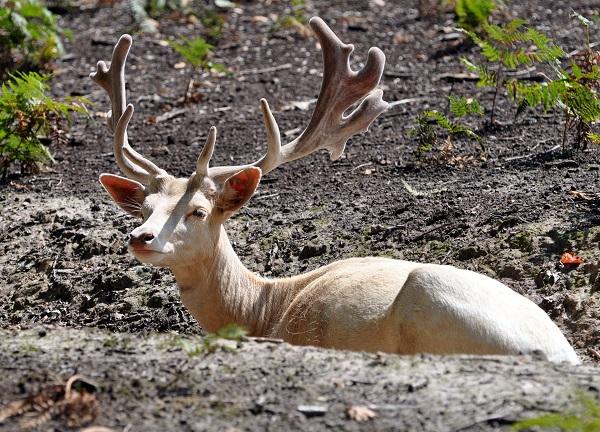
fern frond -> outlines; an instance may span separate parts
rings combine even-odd
[[[470,98],[449,96],[448,98],[450,105],[450,111],[455,117],[460,118],[464,117],[471,114],[483,115],[484,111],[477,99]]]
[[[477,73],[479,79],[477,83],[478,87],[488,87],[496,85],[496,79],[497,75],[495,72],[491,71],[484,65],[476,64],[464,57],[460,59],[461,62],[469,71]]]

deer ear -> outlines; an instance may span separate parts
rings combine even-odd
[[[232,176],[227,179],[220,194],[217,199],[217,206],[223,213],[227,217],[240,208],[251,198],[261,178],[261,172],[260,168],[252,167],[243,170]]]
[[[141,210],[141,206],[145,198],[144,187],[141,183],[124,177],[110,174],[101,174],[99,180],[104,188],[121,208],[128,213],[136,217],[142,217]]]

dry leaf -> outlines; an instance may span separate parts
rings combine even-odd
[[[565,252],[561,257],[560,261],[563,265],[568,266],[575,267],[583,263],[583,262],[582,258],[578,256],[571,252]]]
[[[79,431],[82,432],[116,432],[112,429],[100,426],[92,426]]]
[[[12,417],[21,417],[20,426],[25,429],[38,428],[50,420],[59,418],[70,427],[75,427],[91,423],[99,414],[99,403],[94,393],[90,393],[84,387],[95,387],[78,375],[74,375],[63,385],[53,385],[45,387],[38,393],[22,400],[13,402],[0,411],[0,423]],[[83,390],[72,388],[79,383]]]
[[[289,103],[283,106],[281,110],[283,111],[294,110],[299,109],[297,110],[305,111],[309,109],[311,105],[315,103],[318,99],[308,99],[310,100],[300,101],[292,101]]]
[[[586,192],[574,190],[572,190],[568,193],[573,196],[574,199],[578,199],[588,201],[594,201],[600,199],[600,193]]]
[[[269,22],[269,18],[265,16],[257,15],[253,16],[252,16],[250,20],[254,23],[265,23]]]
[[[349,418],[358,422],[368,421],[376,417],[377,413],[365,406],[357,405],[353,405],[348,408],[347,413]]]
[[[414,41],[414,35],[403,31],[398,31],[394,34],[393,41],[395,44],[399,44],[406,43]]]

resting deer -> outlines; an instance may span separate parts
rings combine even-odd
[[[127,138],[127,127],[133,113],[133,105],[126,105],[124,74],[125,61],[132,42],[130,35],[123,35],[114,48],[110,69],[101,60],[91,78],[107,91],[113,106],[107,121],[114,134],[115,162],[128,178],[102,173],[100,182],[120,207],[144,222],[130,233],[128,249],[140,261],[171,269],[177,281],[182,301],[206,331],[215,331],[229,322],[245,326],[251,335],[280,338],[293,344],[406,354],[424,352],[430,353],[515,354],[541,351],[550,361],[579,363],[574,351],[558,328],[538,306],[501,283],[483,275],[453,267],[372,257],[342,260],[302,275],[279,279],[266,279],[247,270],[234,252],[222,224],[253,196],[262,175],[287,162],[304,157],[320,149],[328,149],[333,159],[341,156],[348,138],[364,130],[388,107],[378,87],[386,58],[379,48],[370,48],[365,66],[356,73],[349,67],[349,58],[354,46],[341,42],[324,21],[315,17],[309,22],[320,43],[324,62],[323,80],[318,100],[309,124],[297,138],[282,147],[278,127],[267,102],[262,98],[260,105],[267,134],[267,153],[249,166],[209,167],[216,139],[216,129],[211,127],[204,147],[197,160],[195,172],[188,178],[175,178],[131,148]],[[355,103],[360,104],[347,115],[343,114]]]

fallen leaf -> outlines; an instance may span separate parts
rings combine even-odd
[[[116,432],[112,429],[100,426],[92,426],[79,431],[82,432]]]
[[[281,110],[283,111],[294,110],[298,110],[305,111],[309,109],[311,105],[315,103],[318,99],[308,99],[310,100],[300,101],[292,101],[289,103],[283,106]]]
[[[404,31],[398,31],[394,34],[393,41],[396,44],[401,44],[410,42],[414,41],[414,35],[406,32]]]
[[[74,375],[63,385],[51,385],[42,389],[37,393],[18,401],[13,402],[0,411],[0,422],[4,422],[10,418],[20,417],[19,425],[24,429],[38,428],[54,418],[65,422],[71,428],[91,423],[99,415],[99,403],[95,394],[97,386],[78,375]]]
[[[256,16],[252,16],[250,20],[254,23],[265,23],[269,22],[269,18],[265,16],[259,15],[254,15]]]
[[[578,256],[571,252],[565,252],[561,257],[560,261],[563,265],[568,266],[577,266],[583,263],[583,262],[582,258]]]
[[[576,190],[572,190],[568,193],[573,196],[574,199],[579,199],[587,201],[592,201],[600,199],[600,193],[586,192]]]
[[[347,414],[349,418],[358,422],[368,421],[376,417],[377,413],[365,406],[357,405],[352,405],[347,410]]]

